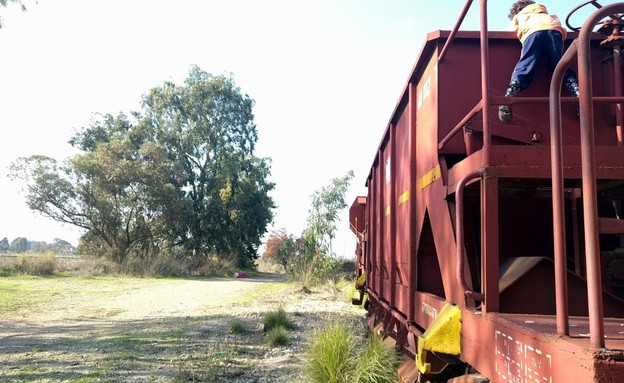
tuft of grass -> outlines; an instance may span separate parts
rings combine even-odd
[[[357,340],[355,336],[345,323],[339,323],[329,324],[325,329],[315,331],[308,349],[305,369],[311,382],[320,383],[344,383],[349,382],[349,375],[352,369],[355,364],[354,357],[357,344]]]
[[[294,329],[294,324],[288,317],[287,313],[281,308],[276,311],[273,311],[266,313],[263,319],[264,331],[270,331],[275,328],[280,327],[287,329]]]
[[[290,341],[290,337],[288,331],[282,326],[278,326],[273,328],[268,332],[267,337],[267,343],[272,347],[287,345]]]
[[[397,367],[400,361],[400,355],[393,349],[384,344],[378,337],[372,337],[367,340],[363,340],[357,336],[353,327],[343,322],[338,322],[315,332],[308,346],[305,369],[310,383],[394,383],[398,381]]]
[[[356,364],[354,370],[354,376],[353,381],[359,383],[394,383],[398,381],[397,368],[401,360],[399,354],[393,349],[384,344],[378,337],[371,337],[366,342],[356,359]]]
[[[229,328],[230,332],[236,334],[240,334],[245,332],[245,328],[241,320],[236,319],[231,322],[230,321]]]

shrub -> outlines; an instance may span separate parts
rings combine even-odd
[[[50,275],[54,273],[56,268],[56,256],[52,253],[47,253],[35,256],[21,255],[15,265],[15,268],[18,273],[32,275]]]
[[[277,311],[268,312],[263,319],[264,331],[270,331],[275,328],[282,327],[286,329],[290,329],[294,328],[294,324],[292,322],[288,317],[287,313],[281,308]]]
[[[268,332],[267,337],[267,341],[270,346],[275,347],[285,345],[289,343],[290,337],[287,330],[282,326],[278,326],[273,328]]]

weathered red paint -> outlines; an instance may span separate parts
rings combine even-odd
[[[360,288],[369,294],[369,327],[379,332],[413,361],[419,338],[447,302],[459,306],[462,312],[461,355],[430,355],[435,376],[420,376],[420,380],[457,378],[452,382],[489,380],[493,382],[624,382],[624,252],[618,236],[624,233],[621,206],[624,199],[624,147],[622,143],[622,62],[611,55],[619,45],[620,21],[609,24],[610,41],[601,48],[603,37],[591,31],[590,25],[605,16],[624,12],[624,3],[613,4],[595,12],[580,33],[569,33],[566,56],[551,78],[545,64],[530,88],[510,100],[502,97],[518,55],[519,44],[514,33],[487,31],[486,0],[480,0],[481,32],[437,31],[429,34],[383,134],[366,183],[369,194],[357,198],[350,212],[351,225],[359,240],[356,250],[358,273],[366,273],[366,284]],[[561,78],[566,65],[579,72],[581,93],[580,100],[561,93]],[[498,122],[497,105],[510,101],[515,106],[512,125]],[[401,368],[404,383],[416,381],[418,375],[409,361]],[[457,27],[473,1],[467,1]]]

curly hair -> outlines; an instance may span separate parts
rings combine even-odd
[[[519,0],[514,3],[511,7],[508,16],[510,20],[523,9],[527,6],[533,4],[535,4],[535,1],[529,0]]]

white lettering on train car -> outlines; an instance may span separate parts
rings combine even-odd
[[[437,317],[438,313],[437,309],[433,308],[433,307],[426,303],[423,303],[422,306],[422,311],[427,315],[434,319]]]
[[[524,382],[552,383],[552,377],[551,373],[552,365],[552,356],[532,346],[515,339],[511,336],[500,331],[495,331],[495,336],[496,372],[499,382],[519,383]]]
[[[418,92],[418,96],[417,107],[421,108],[422,105],[424,100],[425,100],[429,97],[431,90],[431,78],[429,75],[424,82],[422,89]]]

